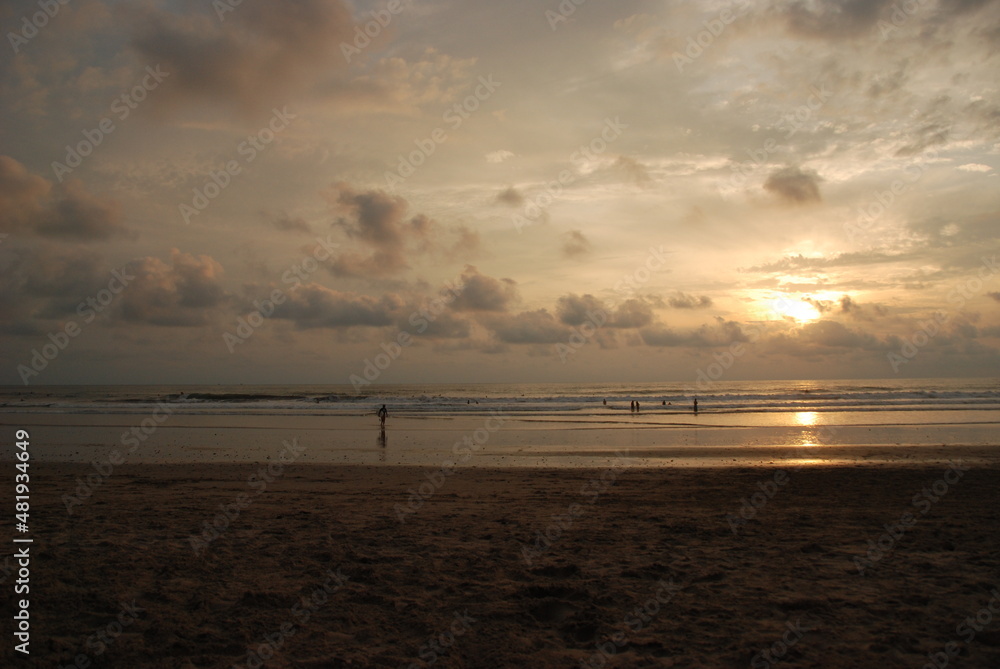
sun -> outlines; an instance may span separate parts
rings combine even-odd
[[[781,318],[790,318],[801,323],[806,323],[818,320],[821,316],[820,311],[811,303],[800,297],[798,298],[787,296],[770,300],[768,304],[773,314]]]

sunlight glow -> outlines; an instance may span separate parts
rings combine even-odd
[[[798,322],[810,322],[819,319],[821,315],[818,309],[813,305],[802,299],[783,297],[769,301],[769,306],[774,314],[780,317],[787,318],[791,318]]]
[[[821,459],[815,459],[801,458],[799,459],[792,459],[785,461],[791,464],[792,462],[797,466],[819,465],[828,463],[828,461]]]
[[[796,412],[795,417],[796,421],[801,425],[806,426],[812,426],[816,424],[817,417],[817,413],[812,411],[808,412]]]

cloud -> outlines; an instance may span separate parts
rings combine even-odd
[[[488,163],[498,164],[503,162],[506,160],[515,156],[513,152],[506,150],[499,150],[486,154],[485,158]]]
[[[882,350],[887,346],[871,334],[851,329],[839,322],[825,319],[806,324],[798,332],[798,339],[805,344],[826,348],[846,348],[872,350]]]
[[[99,240],[122,234],[129,233],[123,224],[121,208],[117,201],[96,197],[86,192],[81,182],[76,179],[69,179],[59,189],[58,197],[48,215],[41,220],[37,228],[38,232],[43,235],[84,240]]]
[[[643,300],[633,298],[625,301],[616,308],[608,325],[615,328],[641,328],[650,325],[654,319],[652,308]]]
[[[679,291],[668,298],[667,303],[670,307],[678,309],[698,309],[711,307],[713,303],[710,297],[703,295],[698,297]]]
[[[873,30],[882,13],[892,0],[818,0],[810,3],[790,2],[777,4],[777,10],[786,20],[789,31],[800,36],[833,39],[858,36]]]
[[[347,234],[374,251],[367,256],[351,252],[343,253],[329,265],[331,272],[339,276],[380,277],[398,273],[410,267],[407,261],[407,247],[411,242],[427,249],[434,222],[422,214],[407,218],[408,203],[402,197],[390,195],[381,190],[357,191],[345,183],[337,183],[326,195],[334,208],[347,214],[350,218],[341,217],[336,222]]]
[[[998,302],[1000,302],[1000,292],[990,292],[986,294],[993,299]]]
[[[506,311],[510,303],[516,301],[519,297],[515,282],[510,278],[498,279],[480,274],[476,267],[467,265],[461,277],[462,289],[451,303],[451,308],[456,311],[482,311],[501,312]]]
[[[926,125],[918,129],[910,142],[897,150],[894,156],[901,157],[907,157],[919,154],[927,148],[946,143],[950,133],[951,127],[935,122]]]
[[[643,342],[648,346],[661,347],[692,347],[696,348],[726,346],[734,343],[749,341],[749,337],[744,333],[740,324],[735,322],[717,318],[715,323],[703,325],[693,330],[677,331],[663,324],[658,324],[642,329],[639,333]]]
[[[815,172],[802,170],[798,167],[789,167],[777,171],[769,175],[763,186],[765,190],[774,194],[787,203],[798,204],[804,204],[810,202],[817,202],[821,200],[818,184],[821,179]]]
[[[10,247],[5,249],[0,276],[0,320],[10,323],[21,322],[19,328],[24,331],[29,318],[40,319],[59,319],[75,314],[77,306],[89,296],[93,296],[106,285],[110,277],[99,255],[91,251],[56,249],[48,244],[35,247]]]
[[[633,158],[622,155],[614,161],[614,167],[623,171],[632,182],[641,187],[647,187],[653,182],[646,166]]]
[[[896,263],[919,259],[915,253],[887,253],[876,251],[865,251],[863,252],[850,252],[836,254],[830,257],[805,257],[800,254],[795,256],[787,256],[778,261],[740,269],[741,272],[756,273],[771,273],[808,270],[818,270],[839,267],[852,267],[891,263]]]
[[[456,58],[433,47],[426,47],[419,55],[410,60],[397,56],[379,59],[368,71],[352,80],[335,95],[333,102],[349,106],[353,98],[363,98],[369,109],[388,112],[396,114],[418,112],[420,108],[432,105],[444,105],[457,101],[474,90],[474,85],[470,91],[470,83],[474,81],[473,68],[477,61],[476,57],[468,58]]]
[[[877,317],[884,317],[890,312],[885,306],[878,304],[862,304],[855,301],[850,296],[845,294],[836,301],[815,299],[807,296],[800,298],[805,302],[813,306],[820,314],[835,313],[849,316],[854,319],[869,321]]]
[[[607,320],[609,310],[603,301],[589,294],[582,295],[568,294],[558,298],[555,309],[559,319],[564,324],[570,326],[578,326],[586,322],[594,320],[592,315],[597,315],[603,320]]]
[[[273,227],[281,231],[292,232],[299,232],[307,234],[312,234],[312,230],[308,223],[302,217],[293,217],[287,214],[282,214],[271,218],[270,223]]]
[[[403,302],[393,293],[380,298],[337,291],[314,283],[299,286],[288,292],[286,301],[276,307],[273,318],[292,321],[298,329],[327,328],[344,328],[358,326],[387,326],[393,323]]]
[[[875,316],[881,317],[888,315],[888,309],[882,305],[876,304],[864,305],[854,301],[849,295],[843,295],[839,301],[841,313],[851,315],[852,317],[864,320],[870,320]]]
[[[406,316],[398,319],[396,324],[400,330],[422,338],[435,339],[461,339],[468,338],[471,333],[471,323],[447,310],[443,311],[429,300],[424,300],[411,311],[406,312]]]
[[[18,232],[29,228],[37,221],[43,209],[42,201],[48,197],[52,189],[52,185],[48,180],[30,173],[27,168],[16,160],[6,155],[0,155],[0,229],[6,232]]]
[[[550,313],[544,309],[540,309],[507,316],[490,318],[485,323],[500,341],[509,344],[553,344],[566,341],[572,331],[562,324]]]
[[[991,166],[979,163],[969,163],[958,166],[956,169],[969,172],[987,172],[992,171],[993,168]]]
[[[130,234],[124,223],[120,204],[113,199],[94,196],[86,191],[81,181],[72,178],[57,186],[44,178],[30,173],[25,166],[9,156],[0,156],[0,230],[7,232],[20,232],[85,241],[103,240],[116,235]]]
[[[223,267],[208,255],[195,256],[172,249],[169,264],[154,257],[146,257],[128,264],[124,273],[134,275],[120,295],[120,317],[126,321],[162,326],[195,326],[208,324],[218,307],[231,299],[221,283]]]
[[[333,68],[346,65],[339,44],[350,39],[354,24],[350,12],[340,0],[298,0],[293,3],[272,3],[265,0],[246,0],[221,17],[214,10],[199,14],[178,15],[149,5],[124,10],[135,24],[132,45],[143,61],[158,65],[169,74],[163,90],[157,92],[158,104],[210,101],[221,102],[246,113],[258,113],[317,81]]]
[[[458,258],[456,259],[467,260],[478,252],[481,244],[480,234],[464,225],[459,225],[451,229],[456,238],[453,244],[447,249],[446,254],[451,259]]]
[[[100,286],[102,276],[106,275],[98,255],[77,250],[54,252],[48,248],[43,250],[32,251],[22,256],[23,264],[10,274],[21,278],[21,289],[26,295],[34,296],[55,297],[73,295],[84,296],[88,290]]]
[[[601,300],[589,294],[581,295],[569,294],[559,297],[556,304],[556,312],[560,321],[565,325],[576,327],[588,322],[600,324],[600,327],[618,329],[633,329],[645,327],[653,322],[654,316],[652,309],[646,301],[636,298],[626,300],[615,308],[611,308]]]
[[[566,257],[572,258],[582,256],[590,252],[591,248],[590,242],[582,232],[578,230],[574,230],[566,233],[566,240],[562,247],[562,254]]]
[[[524,195],[512,186],[510,186],[496,195],[496,202],[514,207],[522,205],[525,200]]]

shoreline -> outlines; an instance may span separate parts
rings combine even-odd
[[[794,425],[650,424],[638,422],[615,426],[586,422],[573,423],[516,416],[457,416],[446,419],[392,417],[383,432],[371,417],[319,416],[218,416],[172,415],[10,414],[0,417],[0,425],[30,431],[34,459],[40,461],[127,464],[155,463],[268,462],[293,445],[300,450],[295,461],[322,464],[357,464],[441,466],[450,461],[461,467],[601,467],[626,454],[632,465],[654,467],[801,464],[903,463],[921,460],[938,463],[961,457],[983,465],[1000,463],[995,424],[836,425],[823,423]]]

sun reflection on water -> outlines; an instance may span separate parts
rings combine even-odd
[[[812,411],[806,412],[798,412],[795,414],[795,418],[799,425],[806,426],[813,426],[816,424],[818,416],[816,412]]]

